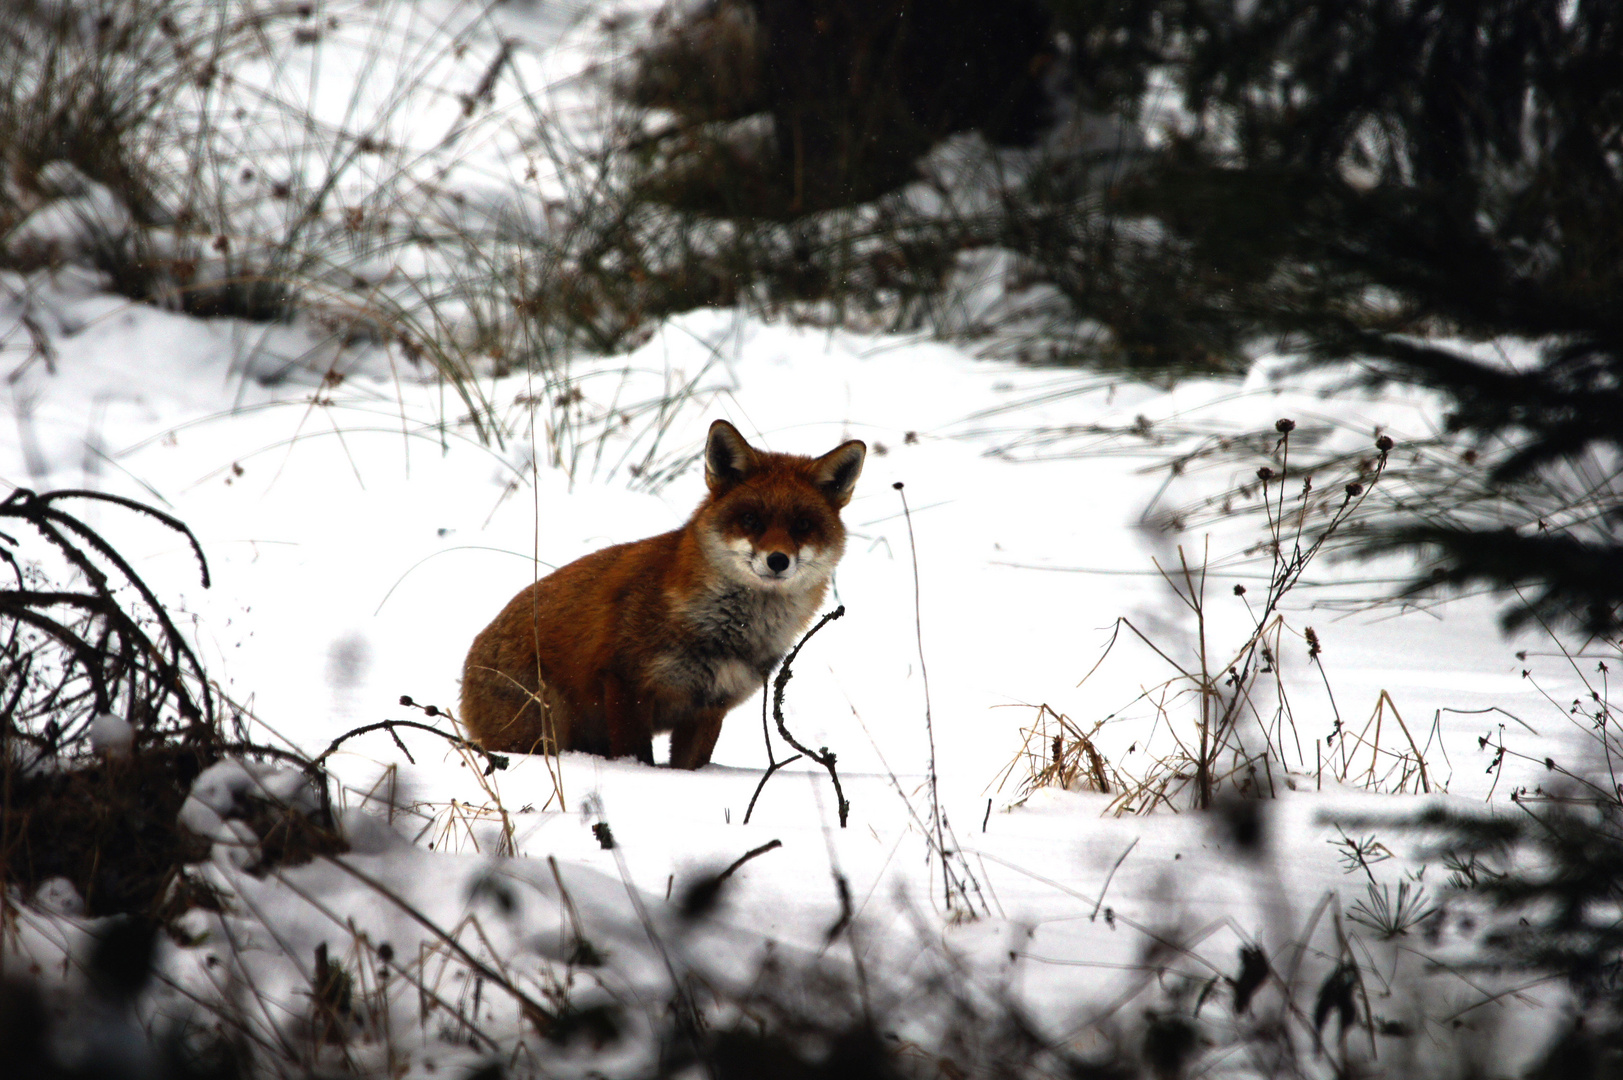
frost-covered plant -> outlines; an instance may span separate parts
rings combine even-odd
[[[1374,788],[1433,790],[1423,751],[1399,715],[1383,732],[1387,700],[1383,698],[1365,727],[1355,730],[1337,713],[1318,757],[1311,761],[1287,754],[1296,723],[1278,673],[1289,633],[1300,637],[1312,665],[1319,667],[1322,648],[1315,630],[1289,628],[1280,606],[1335,537],[1354,523],[1385,474],[1394,442],[1379,434],[1369,452],[1356,461],[1344,481],[1316,488],[1313,475],[1290,460],[1292,419],[1280,419],[1268,448],[1270,464],[1261,465],[1246,493],[1264,519],[1267,583],[1255,600],[1245,584],[1232,585],[1232,594],[1246,607],[1249,632],[1237,645],[1219,646],[1209,628],[1208,566],[1191,562],[1180,546],[1178,567],[1157,567],[1176,600],[1195,621],[1192,655],[1175,655],[1126,617],[1118,619],[1104,654],[1083,681],[1102,665],[1125,631],[1176,672],[1088,728],[1045,708],[1027,733],[1027,748],[1004,776],[1023,760],[1028,768],[1021,794],[1052,783],[1077,784],[1110,793],[1117,812],[1140,812],[1158,807],[1210,809],[1221,791],[1271,797],[1291,771],[1330,775]],[[1150,751],[1150,763],[1134,776],[1120,763],[1108,764],[1095,746],[1104,725],[1138,715],[1134,708],[1146,704],[1172,740],[1171,750]]]

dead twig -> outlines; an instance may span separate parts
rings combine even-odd
[[[801,754],[823,766],[830,774],[836,794],[840,828],[847,827],[849,804],[845,798],[836,770],[837,755],[825,746],[820,751],[814,751],[797,741],[787,728],[782,709],[786,684],[792,676],[792,663],[806,643],[828,623],[843,616],[846,612],[846,606],[842,605],[824,615],[801,639],[782,662],[773,685],[773,714],[780,736]]]
[[[800,759],[803,755],[798,753],[781,761],[776,759],[772,749],[768,724],[768,683],[763,679],[762,719],[764,740],[768,756],[768,767],[755,788],[746,810],[743,820],[744,825],[749,823],[756,803],[767,782],[776,771]]]
[[[724,881],[744,865],[755,858],[781,847],[783,843],[778,839],[774,839],[747,852],[732,863],[727,868],[717,875],[717,883]]]
[[[309,763],[318,767],[345,742],[355,737],[377,730],[388,730],[409,760],[414,760],[394,732],[399,728],[406,728],[428,732],[443,738],[457,748],[481,755],[487,761],[486,776],[497,770],[506,769],[510,761],[507,756],[489,752],[480,746],[452,733],[444,731],[431,725],[409,720],[384,720],[355,728],[336,737],[323,752]]]

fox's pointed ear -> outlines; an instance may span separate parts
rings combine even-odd
[[[708,487],[713,491],[740,482],[757,468],[758,454],[729,422],[717,419],[710,426],[705,453],[705,476]]]
[[[815,480],[836,507],[843,507],[850,501],[855,484],[861,473],[866,454],[866,444],[859,440],[850,440],[815,461]]]

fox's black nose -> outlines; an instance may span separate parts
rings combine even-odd
[[[783,573],[788,567],[790,563],[789,556],[781,552],[773,552],[768,555],[766,562],[769,568],[775,573]]]

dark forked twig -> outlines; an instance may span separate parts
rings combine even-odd
[[[506,756],[489,752],[477,744],[428,724],[407,720],[384,720],[355,728],[336,737],[323,752],[312,760],[312,765],[319,766],[345,742],[352,738],[377,730],[387,730],[405,752],[395,732],[396,728],[408,728],[433,733],[448,741],[454,746],[483,756],[488,764],[486,774],[508,767],[509,760]],[[406,751],[409,760],[411,755]]]
[[[800,759],[803,755],[798,753],[781,761],[775,758],[772,748],[768,723],[768,681],[763,678],[762,718],[763,736],[768,756],[768,766],[753,793],[746,810],[743,820],[744,825],[749,823],[756,803],[767,782],[776,771]]]
[[[846,827],[850,805],[844,796],[835,766],[837,755],[826,747],[814,751],[797,741],[787,728],[782,709],[786,684],[792,676],[792,663],[809,640],[828,623],[843,616],[846,610],[843,604],[825,615],[806,633],[784,659],[773,683],[772,713],[780,736],[799,753],[823,766],[829,773],[835,789],[840,827]],[[761,784],[778,768],[781,764],[769,769]],[[756,796],[761,791],[758,786]]]

